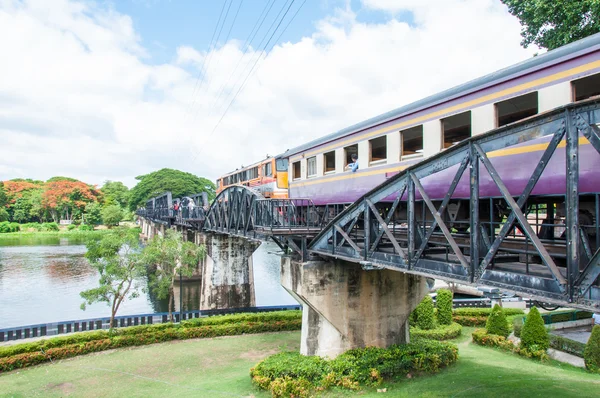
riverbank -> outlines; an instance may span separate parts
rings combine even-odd
[[[66,237],[83,238],[91,236],[96,236],[101,234],[106,233],[111,230],[104,229],[102,230],[97,230],[87,231],[75,230],[67,231],[69,230],[49,231],[36,231],[16,232],[4,233],[0,234],[0,239],[13,239],[33,237]]]
[[[265,357],[281,351],[299,351],[300,332],[280,332],[253,335],[179,341],[127,349],[107,351],[12,372],[0,376],[0,396],[103,396],[110,397],[133,396],[157,397],[167,395],[171,397],[200,396],[244,396],[267,397],[271,395],[252,387],[248,370]],[[504,352],[471,344],[471,328],[465,328],[462,336],[454,341],[459,347],[459,359],[457,364],[432,376],[419,376],[385,383],[377,388],[386,390],[386,396],[397,397],[427,396],[432,397],[461,396],[557,396],[570,397],[593,396],[600,385],[600,376],[554,361],[544,364]],[[359,395],[365,397],[381,397],[376,388],[362,390]],[[325,395],[329,397],[354,395],[350,392],[333,390]]]

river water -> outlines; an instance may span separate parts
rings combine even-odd
[[[87,261],[84,256],[86,249],[83,241],[71,238],[49,237],[21,237],[13,239],[0,238],[0,329],[10,327],[43,323],[110,316],[110,308],[104,303],[97,303],[87,307],[85,311],[79,309],[82,302],[79,292],[95,287],[98,282],[98,273]],[[280,259],[277,253],[278,247],[272,243],[263,243],[253,255],[256,306],[298,304],[280,285],[279,278]],[[167,302],[156,298],[147,288],[147,279],[138,281],[146,290],[137,298],[125,301],[119,310],[118,315],[126,315],[161,312],[167,311]],[[200,282],[183,282],[183,310],[199,310],[200,290]],[[179,310],[179,286],[176,286],[176,310]]]

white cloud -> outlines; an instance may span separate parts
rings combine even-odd
[[[363,0],[363,6],[396,15],[402,11],[414,14],[414,26],[393,17],[379,24],[358,22],[352,10],[345,8],[318,23],[312,36],[277,46],[265,56],[251,49],[233,73],[242,54],[241,43],[235,39],[212,52],[181,45],[171,63],[152,66],[132,24],[131,18],[88,1],[48,0],[26,1],[0,0],[0,38],[0,55],[0,179],[20,177],[46,179],[54,175],[69,175],[94,184],[114,178],[133,186],[133,177],[164,167],[177,168],[214,179],[218,175],[328,133],[526,58],[536,49],[520,49],[519,24],[497,0]],[[212,130],[239,86],[246,72],[257,58],[259,67],[213,134]],[[196,80],[204,62],[208,67],[206,78]]]

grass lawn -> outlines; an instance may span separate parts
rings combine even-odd
[[[267,393],[258,391],[250,384],[249,369],[262,358],[281,350],[299,350],[300,331],[278,333],[180,341],[141,347],[98,353],[0,375],[0,397],[64,396],[103,397],[147,397],[160,396],[177,397],[181,396],[214,397],[226,396],[237,397],[269,397]],[[473,345],[470,341],[471,328],[463,328],[464,335],[458,339],[460,359],[456,365],[436,375],[403,380],[379,386],[388,390],[384,396],[401,397],[491,397],[521,396],[534,397],[583,397],[600,396],[600,375],[593,375],[571,366],[554,363],[544,365],[507,353]],[[328,393],[326,397],[351,396],[357,393],[336,390]],[[383,396],[374,389],[359,391],[360,396]]]

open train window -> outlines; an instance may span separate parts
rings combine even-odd
[[[316,157],[312,157],[307,159],[307,177],[312,177],[316,176],[317,173],[316,168],[317,170],[316,163]]]
[[[422,156],[423,154],[423,125],[419,125],[402,131],[400,132],[401,138],[401,159],[404,160]]]
[[[382,136],[371,140],[369,140],[370,154],[369,164],[378,164],[385,163],[387,155],[387,136]]]
[[[335,172],[335,151],[330,151],[332,152],[325,153],[323,156],[324,170],[325,174]]]
[[[294,180],[302,178],[301,177],[301,168],[300,161],[296,161],[298,162],[294,162],[292,166],[293,168],[292,173],[292,177]]]
[[[273,163],[269,162],[263,165],[263,176],[268,177],[272,176],[272,164]]]
[[[587,99],[596,96],[600,95],[600,74],[594,74],[571,82],[574,101],[579,101]]]
[[[523,95],[499,102],[495,104],[497,127],[500,127],[526,118],[538,114],[538,91]]]
[[[443,139],[443,149],[448,148],[455,145],[463,140],[471,137],[471,111],[468,111],[442,119],[441,118]]]
[[[355,153],[358,157],[358,144],[355,144],[344,148],[344,156],[345,160],[344,167],[345,167],[349,164],[353,163],[351,156]]]

